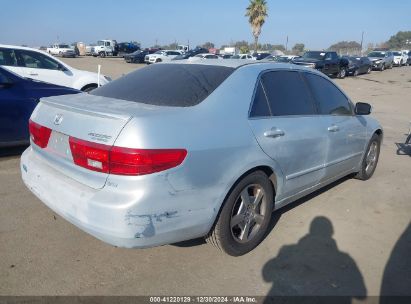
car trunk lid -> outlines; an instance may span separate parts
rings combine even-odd
[[[115,99],[85,94],[76,94],[42,99],[32,115],[31,120],[36,123],[52,130],[47,146],[41,149],[38,145],[32,143],[33,149],[41,156],[47,160],[48,164],[65,175],[79,182],[96,189],[103,188],[107,179],[108,173],[90,171],[75,164],[69,142],[70,137],[98,144],[103,144],[108,146],[112,146],[123,128],[132,117],[127,112],[127,107],[134,103]]]

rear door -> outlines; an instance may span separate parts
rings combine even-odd
[[[353,115],[353,106],[345,94],[329,80],[324,77],[308,72],[304,72],[303,74],[307,81],[314,97],[318,104],[318,108],[322,119],[326,124],[326,128],[328,135],[328,142],[326,164],[326,178],[331,178],[345,174],[353,169],[360,161],[365,147],[366,125],[366,120],[362,117]]]
[[[60,69],[61,65],[56,61],[52,58],[46,55],[39,52],[32,51],[28,50],[16,50],[17,55],[22,69],[26,77],[46,82],[68,87],[72,87],[73,79],[73,75],[71,71],[68,70],[64,71]]]
[[[251,109],[249,122],[256,138],[264,152],[278,163],[285,178],[283,195],[277,199],[285,198],[316,184],[324,177],[324,164],[327,153],[327,131],[316,111],[315,106],[307,86],[299,72],[295,71],[270,71],[263,74],[258,81],[253,104]]]

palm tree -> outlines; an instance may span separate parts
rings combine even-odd
[[[259,36],[261,33],[261,29],[264,23],[265,23],[265,19],[268,15],[267,13],[268,9],[266,0],[250,0],[250,3],[246,10],[246,12],[245,16],[249,17],[249,22],[252,29],[252,31],[254,38],[254,51],[257,51],[258,41]]]

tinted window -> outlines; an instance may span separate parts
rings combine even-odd
[[[9,66],[16,66],[17,64],[17,60],[14,51],[10,49],[1,49],[0,47],[0,65]]]
[[[31,51],[19,50],[18,53],[21,57],[23,66],[29,68],[47,69],[58,70],[59,66],[59,64],[51,58],[47,56],[40,53]]]
[[[266,96],[264,90],[262,86],[261,81],[258,81],[258,84],[256,90],[252,107],[250,113],[250,117],[264,117],[271,116],[271,112],[269,108]]]
[[[321,114],[328,115],[351,115],[352,113],[348,100],[344,94],[332,83],[324,78],[310,73],[305,73],[305,76],[315,98],[319,105],[319,109]]]
[[[157,64],[137,70],[121,78],[92,91],[91,94],[95,95],[116,98],[136,102],[155,105],[182,107],[193,106],[200,103],[220,85],[234,70],[233,68],[218,66],[211,66],[191,64]]]
[[[273,116],[298,115],[311,115],[316,114],[312,100],[308,89],[301,76],[298,72],[280,71],[270,72],[264,74],[261,78],[264,90],[268,99],[269,106]]]

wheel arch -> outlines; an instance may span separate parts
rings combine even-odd
[[[83,91],[84,91],[88,88],[93,87],[97,88],[98,86],[98,84],[96,83],[89,83],[87,84],[82,86],[80,90]]]

